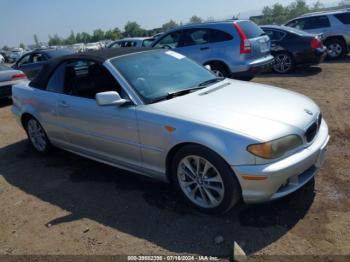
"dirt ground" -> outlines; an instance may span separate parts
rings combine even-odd
[[[331,138],[327,160],[319,175],[302,189],[287,197],[275,202],[258,205],[241,205],[227,215],[213,216],[201,214],[183,204],[168,185],[147,179],[58,150],[54,154],[42,156],[34,152],[27,143],[25,133],[16,123],[10,112],[10,103],[3,101],[0,105],[0,254],[51,255],[154,255],[189,254],[229,257],[232,253],[233,244],[235,240],[248,255],[289,255],[293,254],[318,256],[329,255],[350,255],[350,70],[350,57],[341,61],[324,63],[320,66],[307,69],[299,69],[294,75],[280,76],[269,74],[258,77],[254,81],[294,90],[309,96],[319,104],[329,125]],[[216,244],[214,240],[218,236],[225,238],[222,244]]]

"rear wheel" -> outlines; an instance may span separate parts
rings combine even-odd
[[[30,118],[26,121],[25,126],[25,128],[30,142],[32,146],[33,146],[35,150],[41,153],[45,153],[49,151],[51,147],[50,141],[49,141],[45,131],[39,122],[34,118]]]
[[[223,77],[227,78],[230,77],[230,74],[226,67],[224,65],[217,63],[212,63],[214,64],[209,64],[211,68],[211,71],[218,77]]]
[[[332,39],[327,41],[326,40],[327,54],[327,58],[332,59],[337,59],[343,57],[347,54],[346,46],[343,40],[339,39]]]
[[[192,146],[187,146],[179,150],[174,157],[171,167],[171,172],[172,180],[178,192],[186,202],[203,212],[210,213],[223,213],[228,211],[240,200],[241,194],[241,190],[238,182],[233,172],[226,162],[219,156],[210,150],[204,147],[194,145]]]
[[[295,63],[293,57],[288,53],[284,53],[278,53],[274,55],[275,61],[273,68],[273,70],[277,73],[281,74],[285,74],[290,72],[294,70],[295,66]]]

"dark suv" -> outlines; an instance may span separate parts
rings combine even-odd
[[[310,13],[294,19],[286,23],[285,25],[291,27],[311,33],[323,35],[324,42],[327,48],[327,54],[329,59],[335,59],[346,56],[350,50],[350,9],[346,9],[344,10],[340,10]]]
[[[270,38],[256,24],[249,20],[230,20],[230,21],[207,23],[186,25],[172,30],[164,34],[151,45],[156,48],[166,48],[171,49],[188,57],[203,65],[210,65],[211,68],[218,76],[231,77],[243,80],[250,80],[258,73],[270,68],[273,64],[274,59],[270,52]]]

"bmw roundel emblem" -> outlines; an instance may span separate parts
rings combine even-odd
[[[310,110],[306,109],[303,110],[308,114],[312,116],[313,114],[314,113]]]

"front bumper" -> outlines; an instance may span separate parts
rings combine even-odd
[[[247,203],[256,203],[268,201],[283,197],[297,190],[308,182],[317,174],[323,163],[326,153],[329,140],[328,127],[325,121],[323,121],[320,128],[319,132],[314,141],[310,146],[290,156],[279,161],[263,165],[237,166],[232,166],[232,168],[236,174],[241,185],[243,200]],[[258,180],[250,180],[244,179],[248,176],[253,176],[262,179]]]

